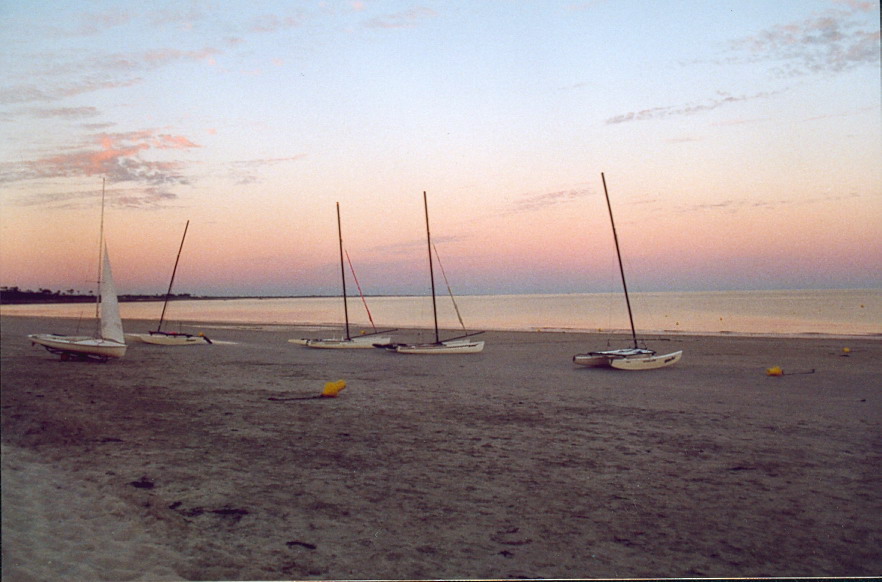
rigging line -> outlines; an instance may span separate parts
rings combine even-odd
[[[435,252],[435,255],[438,261],[439,266],[449,294],[453,303],[454,308],[458,318],[459,322],[464,330],[466,330],[465,326],[450,286],[436,246],[433,242],[432,246]]]
[[[375,325],[370,311],[367,304],[359,282],[349,255],[348,250],[344,250],[348,263],[361,298],[365,308],[372,327],[376,333],[377,329]]]

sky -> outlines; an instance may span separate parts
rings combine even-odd
[[[190,222],[173,290],[200,295],[300,295],[341,293],[336,206],[339,201],[344,243],[362,288],[368,294],[424,294],[429,287],[423,193],[427,193],[432,236],[451,287],[458,294],[615,292],[621,287],[601,172],[611,199],[629,287],[633,291],[882,288],[882,123],[879,2],[855,0],[543,0],[235,1],[0,0],[0,285],[25,289],[93,290],[98,260],[103,182],[105,191],[104,231],[119,293],[165,293],[186,222]]]

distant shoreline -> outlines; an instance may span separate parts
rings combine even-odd
[[[94,303],[97,299],[95,295],[67,295],[57,292],[46,293],[36,292],[4,292],[0,293],[0,305],[53,304],[84,303]],[[232,300],[253,299],[258,300],[279,299],[341,298],[341,295],[319,295],[245,296],[199,296],[187,294],[169,296],[169,301],[222,300]],[[119,295],[118,302],[160,302],[165,300],[165,295]],[[415,295],[365,295],[365,297],[409,297]]]

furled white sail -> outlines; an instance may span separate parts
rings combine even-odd
[[[101,297],[100,310],[100,334],[102,338],[124,344],[125,338],[121,320],[117,295],[113,280],[108,251],[105,244],[102,268],[102,275],[100,283],[100,293]]]

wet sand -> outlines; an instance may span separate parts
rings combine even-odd
[[[882,574],[882,339],[802,339],[679,336],[648,341],[658,352],[685,350],[682,363],[648,373],[574,368],[572,354],[627,344],[627,338],[595,334],[492,332],[483,354],[454,356],[406,356],[375,350],[313,350],[286,342],[310,333],[287,326],[199,326],[216,344],[170,348],[131,343],[126,358],[104,364],[63,361],[26,341],[27,332],[74,333],[75,320],[2,317],[2,444],[3,580],[227,580],[581,577],[861,576]],[[315,399],[327,381],[345,379],[348,387],[335,399]],[[124,322],[128,332],[147,332],[153,322]],[[771,366],[781,366],[785,376],[766,376]]]

